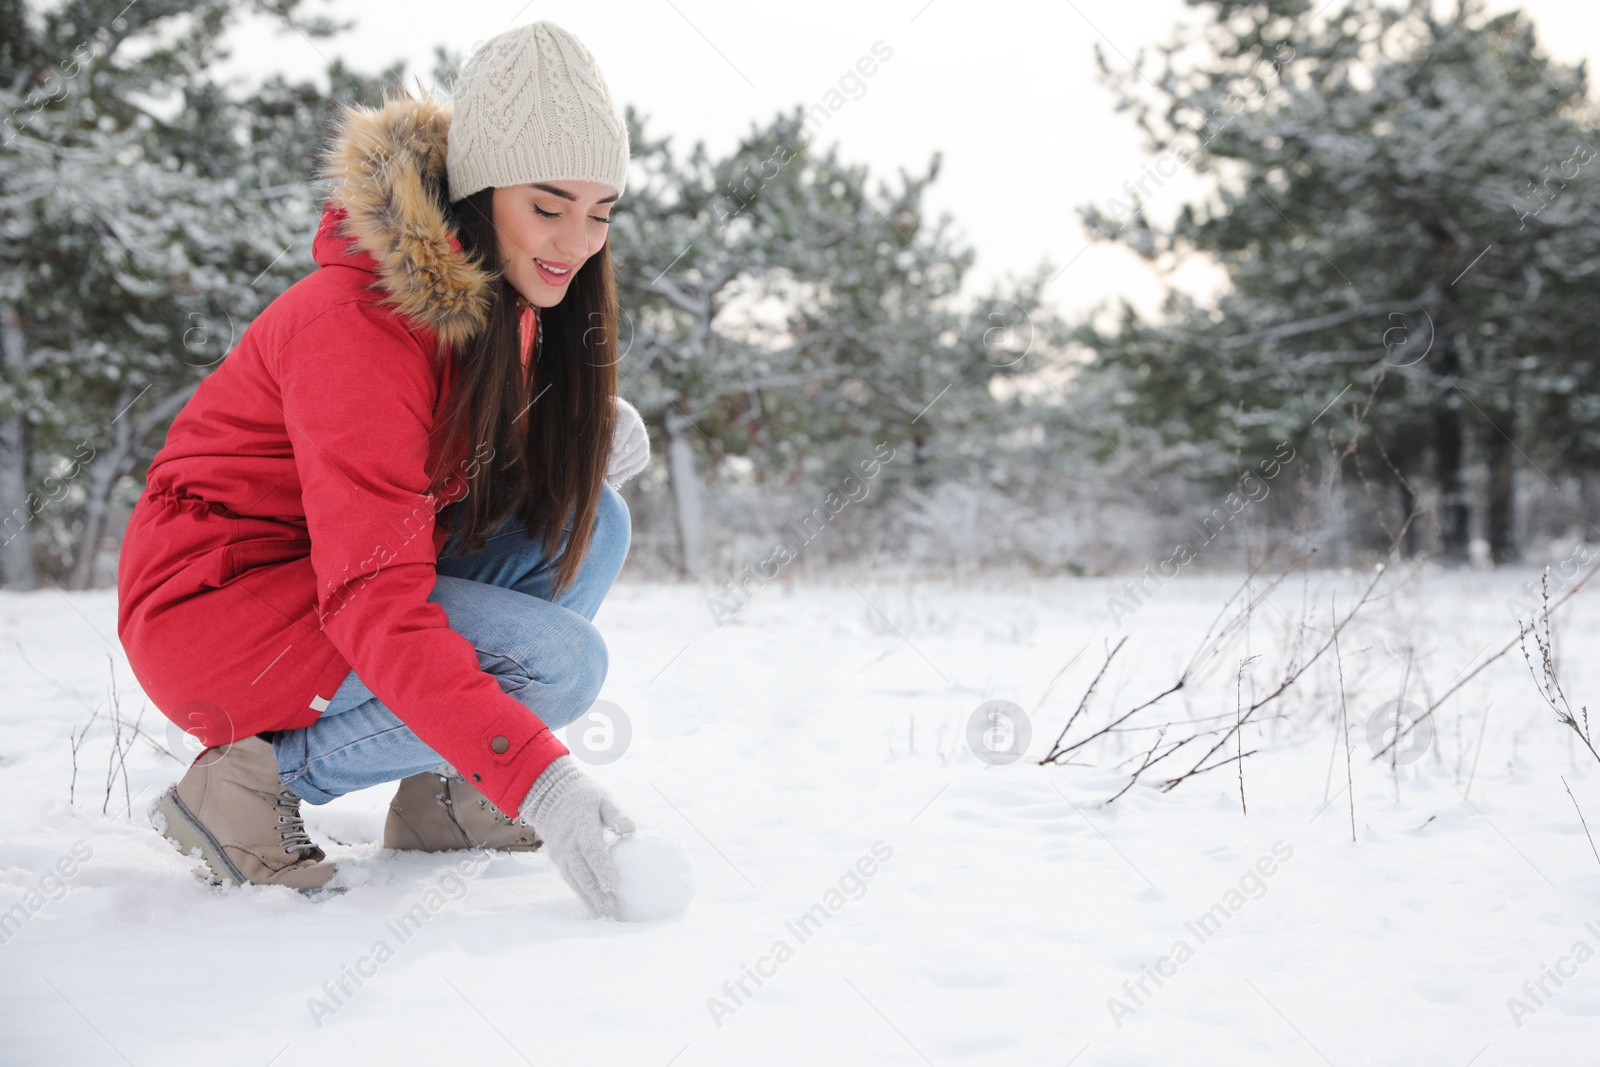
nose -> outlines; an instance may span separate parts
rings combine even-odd
[[[590,247],[591,236],[587,233],[587,212],[574,214],[574,219],[567,225],[562,227],[555,237],[554,245],[558,254],[564,262],[581,263],[591,256],[598,246]]]

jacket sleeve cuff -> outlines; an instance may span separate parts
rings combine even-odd
[[[537,720],[533,712],[519,705],[519,710],[537,725],[531,732],[524,721],[486,723],[465,753],[439,751],[441,755],[505,814],[519,811],[533,784],[550,765],[569,751],[556,735]]]

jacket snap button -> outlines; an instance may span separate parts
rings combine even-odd
[[[492,739],[490,747],[497,754],[502,754],[508,750],[509,746],[508,739],[503,736],[497,736]]]

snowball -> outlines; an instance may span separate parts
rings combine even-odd
[[[612,844],[611,853],[617,875],[616,894],[619,920],[633,922],[649,921],[683,914],[693,898],[696,889],[692,865],[687,853],[675,839],[661,831],[642,828]]]

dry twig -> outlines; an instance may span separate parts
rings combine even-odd
[[[1572,729],[1599,763],[1600,753],[1596,751],[1590,729],[1587,707],[1581,707],[1582,723],[1573,712],[1560,684],[1555,663],[1554,641],[1550,620],[1550,607],[1547,566],[1542,579],[1542,610],[1531,625],[1519,625],[1519,639],[1526,662],[1544,701],[1556,714],[1558,722]],[[1536,670],[1526,647],[1526,638],[1531,633],[1540,652],[1540,669]]]
[[[1574,804],[1587,837],[1596,856],[1597,862],[1600,862],[1600,849],[1596,848],[1594,840],[1588,829],[1586,821],[1578,805],[1575,797],[1565,779],[1563,775],[1561,777],[1562,782]]]
[[[1443,703],[1489,666],[1503,657],[1522,642],[1522,627],[1519,626],[1519,634],[1469,672],[1463,675],[1439,697],[1431,701],[1429,707],[1403,730],[1399,730],[1372,759],[1381,758],[1422,722],[1430,718]],[[1543,614],[1547,621],[1553,612],[1577,594],[1600,568],[1600,561],[1553,602],[1547,599],[1543,609]]]
[[[1339,650],[1336,630],[1334,640],[1334,659],[1337,669],[1340,699],[1341,729],[1347,760],[1347,791],[1349,795],[1350,824],[1353,843],[1357,841],[1354,805],[1353,775],[1349,737],[1348,713],[1346,691],[1342,669],[1342,658]]]

